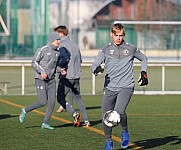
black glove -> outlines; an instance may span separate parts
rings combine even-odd
[[[139,79],[138,80],[138,84],[141,86],[146,86],[148,83],[148,77],[146,72],[145,71],[141,71],[141,75]]]
[[[99,66],[94,70],[94,74],[97,76],[99,74],[103,73],[104,70],[105,69],[100,66]]]

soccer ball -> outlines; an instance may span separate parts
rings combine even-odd
[[[106,112],[103,119],[104,123],[109,127],[114,127],[118,125],[120,123],[121,119],[120,114],[116,111],[110,110]]]

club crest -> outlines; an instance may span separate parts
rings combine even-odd
[[[129,55],[129,50],[125,49],[123,52],[124,55]]]

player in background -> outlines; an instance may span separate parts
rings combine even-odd
[[[105,64],[105,80],[103,92],[102,105],[102,119],[106,112],[110,110],[114,110],[118,112],[121,116],[121,120],[120,124],[122,128],[121,135],[122,140],[121,145],[122,148],[125,149],[128,147],[130,139],[128,130],[126,110],[131,98],[134,91],[133,66],[134,57],[135,58],[141,61],[141,76],[138,82],[140,86],[144,86],[148,84],[147,71],[147,58],[139,49],[132,45],[124,41],[125,29],[123,25],[119,23],[112,25],[110,35],[112,39],[112,42],[106,45],[102,48],[100,50],[91,67],[91,71],[96,75],[104,71],[101,65],[103,61]],[[106,142],[104,150],[112,150],[114,146],[112,139],[112,128],[107,126],[102,121]]]
[[[69,104],[70,103],[65,100],[65,98],[71,89],[72,93],[73,91],[74,98],[79,108],[81,113],[82,113],[82,117],[84,122],[82,125],[83,126],[88,127],[90,126],[90,122],[88,121],[88,117],[85,105],[83,101],[82,100],[80,92],[80,84],[81,70],[81,66],[82,60],[80,50],[77,45],[70,40],[68,36],[69,33],[67,27],[63,25],[55,28],[54,31],[56,31],[59,35],[61,38],[61,42],[59,50],[62,54],[62,51],[68,51],[70,55],[70,58],[66,67],[65,66],[66,75],[62,76],[60,73],[58,88],[57,93],[57,100],[61,106],[65,109],[70,113],[71,113],[74,118],[74,125],[75,127],[80,125],[80,123],[79,121],[81,117],[81,115],[74,110],[73,106]]]
[[[67,95],[68,97],[68,103],[73,106],[73,103],[74,95],[71,89]],[[58,109],[57,108],[56,112],[60,113],[65,111],[65,109],[60,105]]]
[[[59,60],[57,66],[57,71],[59,79],[63,77],[65,74],[66,76],[66,69],[67,69],[70,58],[70,54],[68,50],[64,47],[61,47],[61,45],[59,45],[59,48],[58,48],[61,55],[60,54]],[[73,101],[74,95],[72,91],[73,90],[70,90],[67,95],[68,95],[69,100],[68,101],[70,105],[73,105]],[[60,105],[58,109],[57,108],[56,112],[60,113],[66,110]],[[59,34],[60,38],[64,35],[63,34],[58,32],[57,33]]]
[[[35,74],[35,83],[37,91],[37,95],[38,99],[37,102],[36,102],[25,108],[22,108],[19,116],[19,120],[22,124],[23,123],[27,113],[35,109],[40,108],[48,104],[43,122],[41,126],[42,129],[46,128],[51,130],[55,128],[51,126],[48,123],[50,118],[53,111],[56,100],[56,88],[55,75],[55,71],[57,63],[59,56],[59,52],[57,49],[60,43],[60,39],[59,35],[55,32],[51,32],[48,37],[48,44],[38,49],[37,50],[32,60],[32,66],[34,70]]]

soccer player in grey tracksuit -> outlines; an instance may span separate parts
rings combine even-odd
[[[56,100],[56,88],[55,75],[55,71],[57,63],[59,56],[59,52],[57,49],[59,45],[60,41],[60,37],[59,36],[56,32],[53,32],[49,34],[48,39],[48,44],[38,49],[35,54],[32,61],[32,66],[34,70],[35,74],[35,83],[37,91],[38,101],[25,108],[21,109],[21,113],[19,117],[19,121],[22,123],[26,117],[26,113],[27,113],[33,110],[44,106],[48,103],[48,104],[45,115],[44,120],[41,127],[42,129],[46,128],[47,129],[55,129],[49,125],[48,122],[50,118],[53,111]]]
[[[137,58],[141,63],[141,76],[139,80],[140,87],[148,84],[147,73],[147,58],[139,49],[132,45],[127,43],[123,39],[125,35],[125,30],[123,25],[118,23],[113,25],[110,33],[112,40],[112,42],[103,47],[99,52],[91,67],[91,71],[96,75],[103,72],[105,68],[106,73],[105,74],[105,80],[103,92],[102,105],[102,118],[106,112],[110,110],[114,110],[118,112],[121,116],[121,120],[120,124],[122,128],[122,134],[121,132],[122,139],[121,146],[124,150],[128,147],[129,143],[129,135],[127,121],[126,108],[129,103],[131,98],[134,91],[133,67],[134,58]],[[105,125],[103,120],[103,128],[106,140],[105,150],[113,150],[112,133],[112,128]],[[104,69],[100,66],[103,61],[106,64]]]
[[[67,66],[64,67],[66,72],[66,75],[63,76],[61,75],[60,74],[58,87],[57,94],[57,100],[62,107],[72,114],[72,115],[74,118],[74,125],[75,127],[80,125],[80,121],[79,123],[80,117],[81,117],[79,113],[75,112],[75,111],[72,105],[65,100],[65,98],[69,92],[71,90],[74,96],[74,99],[77,104],[79,108],[81,113],[82,113],[82,117],[84,122],[82,125],[83,126],[89,127],[90,126],[90,122],[89,122],[87,113],[85,105],[83,101],[82,100],[80,92],[80,83],[79,83],[81,75],[81,66],[82,60],[80,50],[76,44],[69,39],[68,34],[68,30],[66,26],[62,25],[63,26],[59,26],[53,30],[59,34],[59,35],[61,38],[60,46],[59,51],[61,52],[67,50],[70,55],[70,58],[68,62]],[[61,66],[60,66],[60,67],[64,68]]]

